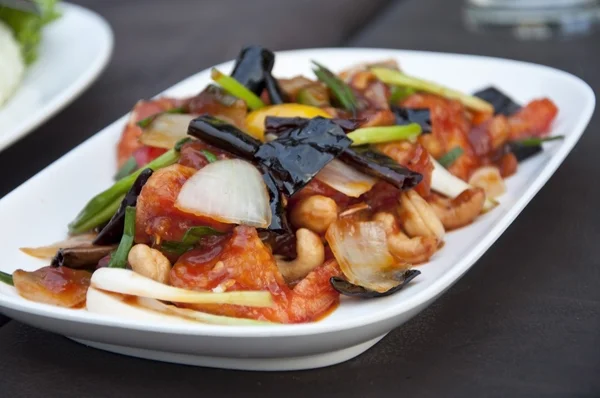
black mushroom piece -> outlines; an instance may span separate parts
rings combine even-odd
[[[416,123],[420,125],[422,129],[422,134],[431,133],[432,129],[431,115],[430,110],[426,108],[418,109],[414,109],[395,106],[392,106],[391,109],[395,117],[395,123],[398,125],[407,125],[412,123]]]
[[[306,185],[316,174],[332,160],[340,155],[345,150],[350,147],[352,140],[348,138],[342,128],[329,119],[317,117],[310,120],[301,127],[290,129],[272,141],[262,144],[256,153],[255,158],[258,162],[267,167],[278,186],[286,195],[291,196]]]
[[[267,116],[265,120],[265,133],[269,133],[279,135],[290,129],[299,128],[307,124],[311,120],[307,118],[297,117],[287,117]],[[356,130],[364,120],[358,119],[343,119],[335,118],[333,119],[328,119],[340,127],[347,133]]]
[[[271,73],[275,60],[275,56],[273,52],[260,46],[253,45],[243,48],[239,54],[234,66],[231,76],[255,94],[260,96],[266,87],[271,104],[280,104],[288,101],[280,87],[277,80],[273,77]]]
[[[522,108],[520,105],[514,101],[508,96],[495,87],[488,87],[477,92],[473,95],[484,100],[492,104],[493,105],[495,114],[501,114],[506,116],[510,116]]]
[[[119,242],[123,233],[125,216],[125,210],[129,207],[135,207],[137,203],[137,199],[143,187],[153,173],[152,169],[146,168],[139,175],[134,182],[132,186],[126,194],[119,207],[107,224],[101,230],[92,243],[95,245],[111,245]]]
[[[395,279],[400,283],[398,285],[384,292],[379,292],[371,290],[361,286],[356,285],[340,277],[331,277],[330,282],[331,286],[338,292],[343,295],[364,298],[375,298],[388,296],[397,292],[404,288],[406,285],[421,273],[419,270],[409,269],[395,275]]]
[[[413,171],[399,164],[394,160],[382,153],[373,150],[366,146],[360,146],[346,149],[340,156],[340,160],[349,165],[364,173],[381,179],[393,185],[397,188],[405,191],[413,188],[422,181],[423,176],[419,173]]]
[[[59,249],[57,253],[53,258],[50,264],[55,267],[62,266],[74,269],[86,269],[95,268],[100,260],[117,248],[117,245],[108,245],[104,246],[84,246]]]
[[[235,155],[248,160],[252,160],[254,155],[262,143],[262,142],[243,132],[236,127],[218,118],[208,115],[203,115],[191,121],[188,127],[188,134],[201,140],[206,143],[227,151]]]

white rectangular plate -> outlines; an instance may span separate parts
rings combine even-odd
[[[64,3],[60,7],[61,17],[44,28],[39,57],[34,64],[27,68],[24,78],[15,94],[0,108],[0,150],[4,149],[30,132],[63,108],[86,89],[98,76],[108,62],[113,46],[113,34],[107,22],[97,14],[80,6]]]
[[[501,205],[466,228],[447,234],[446,243],[430,262],[420,267],[422,274],[401,292],[388,297],[363,301],[346,299],[332,315],[316,323],[293,325],[228,327],[198,324],[176,325],[96,315],[82,310],[68,310],[27,301],[17,296],[12,288],[0,285],[0,309],[11,317],[79,340],[100,348],[142,357],[197,365],[247,369],[280,370],[319,367],[341,362],[359,354],[377,342],[381,336],[405,322],[429,304],[460,278],[504,231],[554,172],[581,136],[594,110],[595,100],[592,89],[577,77],[549,67],[513,61],[474,56],[377,49],[320,49],[278,53],[274,74],[279,77],[289,77],[299,74],[310,76],[310,59],[318,60],[335,71],[355,63],[395,57],[409,73],[469,92],[494,84],[522,103],[538,97],[550,97],[560,109],[551,134],[564,134],[565,140],[548,144],[544,152],[520,165],[518,173],[507,181],[508,192],[500,198]],[[17,268],[32,270],[46,264],[20,253],[18,247],[42,245],[61,240],[67,232],[66,225],[92,196],[110,185],[115,171],[115,146],[125,121],[123,117],[63,157],[0,201],[0,215],[5,231],[0,247],[3,254],[2,271],[10,272]],[[196,94],[209,82],[209,71],[204,71],[185,80],[162,94],[172,96],[184,96]],[[233,65],[230,61],[217,67],[228,74]]]

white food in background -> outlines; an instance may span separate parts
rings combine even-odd
[[[20,83],[24,73],[25,65],[21,55],[19,45],[13,35],[12,31],[7,25],[0,21],[0,106],[4,104],[16,90]]]

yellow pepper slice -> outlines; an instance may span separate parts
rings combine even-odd
[[[306,105],[291,103],[283,104],[269,106],[250,112],[247,116],[245,121],[246,125],[246,130],[249,134],[258,139],[264,142],[264,124],[267,116],[284,117],[295,117],[312,118],[320,116],[326,118],[332,118],[325,110],[315,107]]]

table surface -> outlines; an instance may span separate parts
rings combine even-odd
[[[0,373],[3,381],[0,396],[31,396],[64,397],[210,394],[214,396],[269,396],[304,397],[308,394],[335,396],[397,396],[600,397],[600,213],[596,209],[600,194],[597,154],[600,142],[598,110],[585,135],[561,167],[521,215],[470,272],[433,305],[359,357],[339,365],[323,369],[284,373],[241,372],[164,364],[110,354],[82,346],[59,336],[0,317]],[[329,0],[299,0],[292,2],[257,0],[253,2],[224,1],[152,0],[125,2],[114,0],[80,0],[82,4],[102,13],[114,27],[116,38],[115,54],[105,73],[81,97],[38,130],[0,154],[0,170],[6,170],[0,183],[0,197],[128,110],[137,99],[151,96],[198,70],[233,57],[242,44],[257,42],[276,49],[331,46],[387,47],[489,55],[536,62],[564,69],[588,81],[596,91],[600,86],[599,35],[548,42],[521,42],[499,35],[470,34],[462,27],[460,1],[434,0],[375,1]],[[222,28],[221,21],[227,19],[234,28]]]

